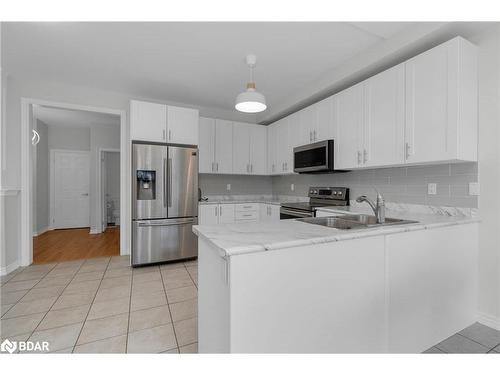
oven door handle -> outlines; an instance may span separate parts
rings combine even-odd
[[[284,214],[301,218],[313,217],[315,213],[311,212],[307,212],[295,210],[293,210],[281,207],[280,210],[280,214]]]

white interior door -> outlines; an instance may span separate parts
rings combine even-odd
[[[89,156],[88,152],[65,151],[53,151],[53,184],[52,188],[53,196],[53,225],[54,229],[66,228],[89,227]]]

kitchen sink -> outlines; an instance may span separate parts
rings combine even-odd
[[[346,215],[327,217],[302,218],[296,220],[312,224],[319,225],[342,230],[359,229],[383,226],[402,225],[404,224],[417,223],[417,221],[408,220],[391,218],[386,218],[384,223],[378,223],[375,216],[359,214],[361,215]]]

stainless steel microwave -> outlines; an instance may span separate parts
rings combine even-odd
[[[301,173],[321,173],[344,172],[342,171],[338,171],[334,169],[334,140],[332,139],[296,147],[294,149],[294,172]]]

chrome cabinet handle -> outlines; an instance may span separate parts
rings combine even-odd
[[[222,206],[219,206],[219,213],[221,217],[222,215]]]
[[[363,158],[365,164],[368,160],[368,154],[366,149],[364,149],[363,154]]]
[[[408,141],[407,143],[406,141],[405,146],[405,150],[406,158],[407,160],[410,156],[410,148],[411,148]]]
[[[211,171],[214,172],[214,168],[215,170],[214,165],[216,163],[212,162],[211,167]]]
[[[361,164],[361,152],[359,151],[357,151],[357,159],[358,165]]]
[[[315,129],[313,132],[313,140],[316,141],[317,140],[316,131]]]
[[[172,159],[170,158],[168,158],[168,207],[171,207],[172,201]]]
[[[250,165],[251,168],[250,169],[251,173],[253,173],[253,164]]]
[[[216,172],[218,172],[218,164],[219,166],[218,162],[215,163],[216,167]]]
[[[311,143],[313,139],[312,136],[312,131],[310,131],[310,135],[309,139],[310,137],[310,141]]]
[[[166,140],[166,132],[164,129],[162,132],[162,140]]]
[[[168,135],[170,141],[172,138],[172,133],[170,129],[168,131]]]
[[[89,196],[89,194],[87,193],[83,193],[80,195],[85,196]]]
[[[218,216],[218,207],[216,204],[215,209],[215,216]]]

